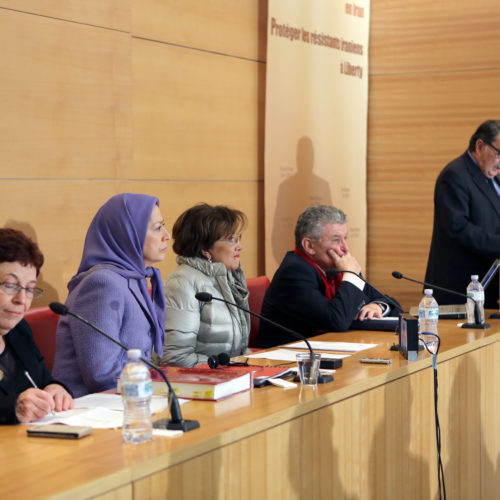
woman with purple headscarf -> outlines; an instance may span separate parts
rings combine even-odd
[[[65,304],[70,311],[83,317],[130,348],[140,349],[143,357],[150,360],[153,350],[161,356],[164,337],[164,325],[166,310],[162,284],[159,270],[151,266],[156,262],[163,260],[170,235],[165,229],[157,198],[148,195],[124,193],[114,196],[100,208],[90,225],[85,241],[82,259],[77,273],[68,284],[69,294]],[[127,353],[118,346],[83,323],[70,316],[65,316],[60,319],[57,334],[55,364],[53,371],[54,376],[69,386],[76,397],[114,388],[118,377],[127,361]],[[146,278],[150,278],[152,292],[150,296]]]

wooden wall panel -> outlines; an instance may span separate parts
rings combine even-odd
[[[100,206],[115,194],[122,192],[144,193],[159,197],[161,210],[166,222],[166,227],[170,231],[175,220],[182,211],[198,202],[217,203],[231,192],[232,205],[247,213],[249,225],[243,236],[242,264],[248,277],[257,276],[259,263],[262,258],[258,247],[260,227],[257,222],[259,218],[257,200],[259,187],[258,183],[234,182],[207,183],[185,182],[131,181],[100,181],[75,183],[70,180],[57,181],[37,180],[20,182],[16,180],[3,180],[2,185],[2,196],[0,200],[0,225],[20,229],[37,241],[46,258],[39,280],[39,286],[45,290],[44,296],[32,305],[45,305],[55,300],[64,301],[67,294],[66,283],[76,273],[81,257],[85,235],[90,222]],[[165,261],[158,265],[164,278],[176,267],[175,256],[170,246]]]
[[[500,109],[500,98],[497,85],[500,80],[500,67],[495,70],[447,73],[435,73],[372,75],[370,90],[369,127],[369,161],[368,166],[369,182],[388,181],[404,181],[409,182],[435,180],[440,170],[451,160],[462,154],[468,147],[469,140],[479,124],[489,118],[494,118]]]
[[[423,294],[421,285],[393,278],[391,272],[397,270],[414,279],[421,280],[425,279],[425,271],[432,230],[433,208],[433,181],[407,182],[385,182],[369,183],[368,187],[369,225],[368,260],[369,279],[379,289],[400,301],[405,310],[418,303]]]
[[[131,92],[130,39],[127,34],[49,18],[0,9],[0,36],[2,77],[0,83],[2,110],[0,121],[0,152],[3,178],[111,178],[124,176],[131,161]],[[25,198],[32,194],[26,191]]]
[[[234,498],[249,499],[262,498],[285,499],[318,498],[322,499],[381,498],[389,500],[407,498],[428,500],[437,487],[434,435],[432,431],[433,413],[429,391],[432,386],[432,375],[429,369],[358,395],[317,411],[293,418],[284,423],[188,461],[134,482],[134,496],[138,498],[150,498],[154,491],[160,498],[194,498],[202,496],[211,499]],[[307,389],[300,394],[301,402],[308,399]]]
[[[478,3],[448,0],[437,2],[429,0],[371,0],[371,11],[369,123],[368,128],[368,277],[386,292],[397,297],[405,308],[418,304],[422,295],[421,286],[396,281],[390,277],[391,271],[396,268],[416,279],[424,280],[433,222],[433,194],[435,179],[443,167],[466,150],[469,139],[479,124],[489,118],[499,118],[500,99],[496,88],[500,75],[500,55],[492,48],[500,43],[500,35],[496,27],[500,19],[500,4],[494,0],[484,0]]]
[[[59,0],[0,0],[0,8],[7,8],[28,13],[97,26],[118,30],[126,31],[130,31],[130,0],[65,0],[62,2]]]
[[[262,103],[264,84],[260,63],[163,44],[134,39],[133,50],[134,78],[134,122],[135,138],[134,161],[134,176],[170,179],[193,179],[218,180],[223,179],[254,180],[258,178],[259,153],[262,149],[263,125],[258,109]]]
[[[137,36],[189,47],[256,60],[264,61],[266,56],[265,34],[267,23],[267,0],[241,0],[237,2],[230,0],[221,0],[209,2],[202,2],[198,0],[166,1],[152,0],[132,0],[132,33]]]
[[[372,74],[398,73],[396,74],[429,72],[436,73],[443,73],[460,69],[469,71],[484,70],[492,67],[497,68],[500,62],[500,54],[493,48],[498,46],[498,26],[500,22],[500,9],[497,0],[481,0],[477,2],[471,2],[467,0],[372,0],[370,18],[371,33],[370,48],[370,66]],[[460,78],[456,77],[457,84]]]

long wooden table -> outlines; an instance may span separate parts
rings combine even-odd
[[[123,445],[121,430],[95,430],[91,436],[75,441],[26,437],[26,425],[0,427],[0,497],[11,499],[38,498],[161,499],[265,499],[431,499],[437,494],[437,462],[434,420],[433,374],[429,354],[421,353],[418,361],[409,363],[389,347],[398,340],[393,333],[357,331],[343,334],[324,334],[316,339],[376,343],[377,347],[349,357],[335,375],[335,381],[318,387],[316,391],[305,387],[287,390],[269,386],[234,396],[218,403],[190,402],[182,406],[184,418],[198,418],[202,427],[176,438],[155,438],[152,442],[140,445]],[[448,499],[497,499],[500,491],[500,320],[488,320],[492,327],[487,331],[458,329],[455,320],[439,322],[442,344],[439,356],[439,416],[441,425],[442,453]],[[390,357],[393,365],[366,365],[359,362],[362,356]]]

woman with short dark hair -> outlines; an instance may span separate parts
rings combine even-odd
[[[162,364],[190,367],[206,362],[209,356],[225,353],[232,357],[247,353],[250,326],[249,315],[236,307],[217,301],[209,303],[200,303],[194,296],[199,292],[207,292],[214,296],[248,309],[248,291],[244,274],[240,265],[241,241],[241,233],[247,224],[246,216],[240,211],[224,206],[211,206],[203,202],[187,210],[178,218],[173,227],[172,235],[174,240],[173,249],[178,255],[177,260],[178,266],[165,281],[165,290],[167,311],[165,339]]]
[[[36,286],[36,279],[43,264],[44,258],[36,243],[19,231],[8,228],[0,228],[0,424],[6,424],[35,421],[45,416],[52,410],[63,411],[73,407],[73,400],[68,390],[51,376],[35,343],[32,332],[27,322],[23,318],[30,307],[33,299],[40,297],[43,291]]]

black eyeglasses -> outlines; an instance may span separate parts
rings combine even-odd
[[[488,146],[489,146],[495,151],[497,159],[500,158],[500,150],[496,148],[496,147],[489,143],[484,143]]]
[[[19,294],[23,290],[25,290],[26,296],[30,298],[38,298],[42,296],[43,292],[42,288],[34,287],[23,287],[13,283],[4,282],[0,282],[0,288],[5,294],[13,296]]]

